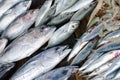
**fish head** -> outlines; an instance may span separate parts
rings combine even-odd
[[[72,31],[74,31],[77,27],[78,29],[79,23],[79,21],[71,21],[69,24],[69,29],[67,30]]]

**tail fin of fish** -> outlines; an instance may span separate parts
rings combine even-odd
[[[0,78],[11,69],[15,66],[15,63],[2,64],[0,62]]]

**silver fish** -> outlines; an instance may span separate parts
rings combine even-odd
[[[78,54],[73,60],[71,64],[72,65],[76,65],[80,63],[89,55],[91,51],[95,46],[97,41],[92,42],[92,41],[88,43]]]
[[[74,12],[87,6],[91,4],[93,0],[78,0],[74,5],[67,9],[62,12],[62,14],[65,13]]]
[[[118,69],[118,71],[116,75],[113,79],[114,80],[119,80],[120,78],[120,69]]]
[[[105,54],[99,58],[91,64],[90,63],[90,67],[89,65],[86,70],[83,71],[83,73],[87,73],[93,71],[95,69],[96,69],[109,61],[120,56],[120,50],[113,50],[115,51],[111,51]]]
[[[18,70],[11,78],[10,80],[31,80],[44,73],[47,72],[52,69],[62,60],[68,55],[71,50],[72,49],[70,49],[66,46],[56,46],[58,47],[54,47],[50,49],[46,50],[35,56],[29,60],[19,69]]]
[[[6,46],[8,42],[8,40],[4,38],[1,38],[0,41],[0,55],[1,55]]]
[[[42,7],[40,9],[36,20],[35,25],[36,26],[42,25],[44,23],[44,19],[48,16],[48,11],[49,11],[52,4],[53,0],[46,0]]]
[[[3,54],[4,55],[0,56],[0,63],[9,63],[17,61],[30,56],[31,55],[36,51],[49,40],[49,38],[53,35],[53,31],[54,32],[56,28],[54,27],[50,27],[42,28],[42,29],[38,27],[31,29],[27,32],[21,36],[20,36],[13,41],[13,42],[9,44],[3,52]]]
[[[95,4],[91,6],[88,6],[79,10],[72,16],[71,20],[81,20],[91,11],[92,11],[95,6]]]
[[[5,12],[16,4],[22,1],[25,1],[23,0],[3,0],[0,6],[0,17],[2,17]]]
[[[3,16],[1,20],[0,18],[0,32],[4,31],[8,26],[10,23],[14,21],[17,17],[26,12],[26,11],[30,6],[32,1],[30,0],[26,1],[24,1],[20,3],[11,9],[9,9]]]
[[[82,35],[75,44],[69,56],[68,57],[67,61],[70,61],[73,57],[77,55],[80,50],[89,42],[87,41],[83,41],[82,39],[86,36],[88,35],[91,30],[90,28],[89,30]]]
[[[35,80],[67,80],[71,75],[77,71],[77,70],[78,69],[73,66],[65,66],[67,67],[63,67],[56,69],[55,69],[40,76],[34,79]]]
[[[13,22],[11,22],[13,23],[9,25],[7,29],[3,32],[2,37],[4,37],[10,40],[14,39],[15,38],[23,33],[27,30],[29,30],[27,29],[31,27],[31,26],[35,21],[38,11],[38,9],[34,10],[27,11],[27,13],[23,15],[18,18]]]
[[[0,64],[0,79],[4,74],[5,76],[5,72],[6,73],[10,70],[15,66],[15,63],[11,63],[7,64]]]
[[[61,14],[54,17],[48,22],[48,25],[58,25],[66,22],[70,20],[70,19],[73,15],[75,13],[64,13],[66,14]]]
[[[60,44],[62,42],[72,35],[72,34],[79,25],[79,22],[77,21],[71,21],[67,23],[54,32],[53,36],[51,37],[48,43],[47,48],[50,47]]]
[[[69,8],[77,2],[79,0],[63,0],[59,1],[59,2],[56,7],[56,11],[55,14],[56,15]]]

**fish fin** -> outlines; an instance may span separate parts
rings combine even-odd
[[[4,77],[5,72],[6,73],[15,66],[15,63],[2,64],[0,62],[0,79],[3,75]]]

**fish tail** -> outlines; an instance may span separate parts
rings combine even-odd
[[[0,79],[3,75],[4,77],[5,72],[6,73],[15,66],[15,63],[11,63],[5,64],[0,63]]]

